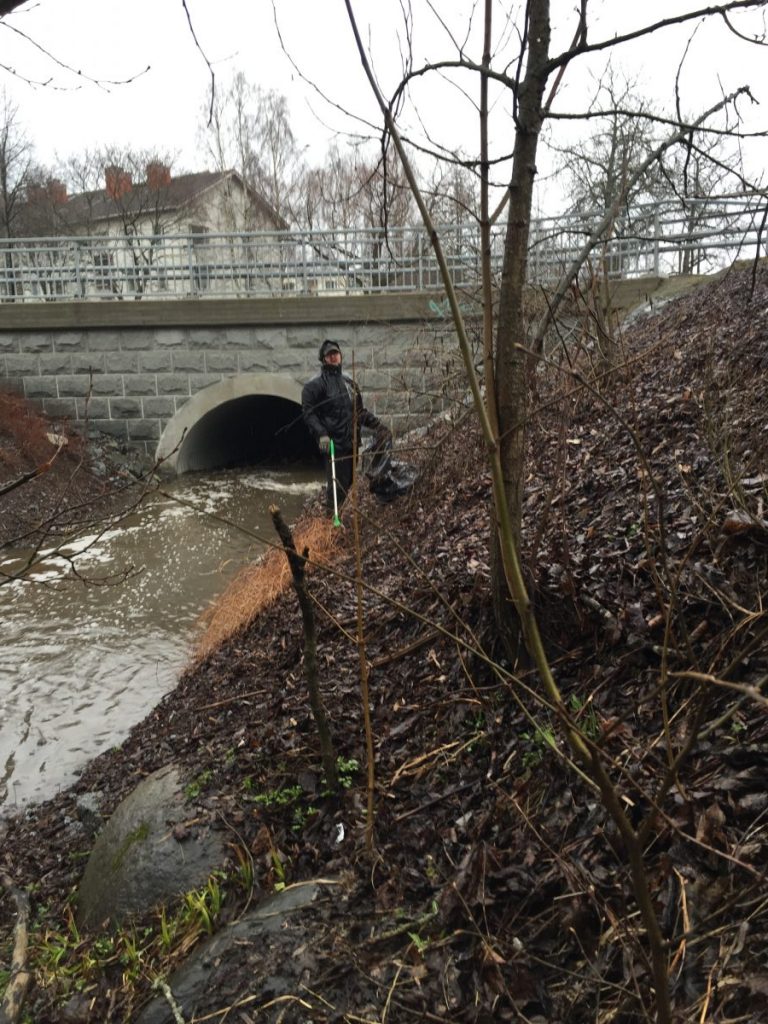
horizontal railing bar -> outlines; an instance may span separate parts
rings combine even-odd
[[[70,236],[0,240],[0,301],[14,302],[90,300],[97,301],[125,298],[254,297],[269,295],[372,294],[442,287],[437,264],[423,226],[214,233]],[[765,244],[762,229],[767,199],[763,193],[754,193],[636,205],[616,218],[611,236],[595,242],[596,259],[610,277],[676,271],[676,258],[695,251],[697,267],[723,253],[738,254]],[[542,282],[557,278],[582,248],[603,215],[600,211],[534,219],[530,228],[529,277]],[[447,261],[460,286],[472,286],[478,282],[480,239],[476,223],[439,226]],[[492,272],[498,273],[501,265],[505,227],[496,226],[491,239]]]

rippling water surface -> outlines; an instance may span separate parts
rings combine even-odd
[[[276,503],[290,522],[318,487],[318,474],[309,470],[253,470],[183,477],[165,488],[173,497],[154,496],[127,524],[96,539],[83,537],[64,552],[73,557],[77,571],[91,580],[87,585],[74,579],[66,562],[51,556],[33,570],[30,581],[0,585],[0,626],[3,630],[0,663],[0,811],[56,794],[92,756],[119,742],[174,684],[188,657],[197,617],[242,565],[264,551],[259,541],[213,518],[219,515],[273,541],[275,537],[267,509]],[[118,585],[98,585],[92,581],[130,570],[134,575]],[[5,560],[4,571],[20,562]],[[175,499],[193,504],[197,511]]]

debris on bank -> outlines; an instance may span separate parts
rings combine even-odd
[[[593,781],[569,760],[562,723],[547,705],[524,657],[512,665],[496,641],[491,599],[489,480],[477,432],[444,424],[421,440],[418,480],[411,493],[383,507],[367,495],[361,500],[362,637],[351,512],[331,569],[312,574],[320,675],[343,785],[340,794],[327,792],[303,676],[303,636],[295,595],[287,588],[253,620],[198,659],[120,748],[95,758],[71,790],[6,822],[1,864],[17,886],[30,886],[37,924],[28,1008],[37,1024],[65,1020],[134,1021],[432,1021],[641,1022],[653,1014],[648,935],[641,925],[624,842]],[[768,721],[762,689],[768,676],[768,541],[765,530],[768,469],[768,271],[737,272],[678,300],[627,330],[611,371],[589,365],[589,353],[576,353],[542,382],[532,415],[524,516],[524,562],[554,671],[570,715],[615,782],[630,829],[645,829],[642,853],[650,905],[660,928],[676,1019],[760,1021],[768,1016],[766,860]],[[144,915],[130,934],[71,935],[66,925],[91,843],[76,802],[98,790],[105,817],[146,777],[171,763],[183,769],[190,812],[173,843],[216,832],[229,849],[219,875],[165,911]],[[240,925],[291,888],[313,896],[277,935]],[[373,849],[368,849],[365,715],[361,700],[361,656],[368,686],[375,765]],[[0,949],[11,943],[8,915]]]

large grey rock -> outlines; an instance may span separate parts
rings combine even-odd
[[[330,903],[335,899],[336,881],[326,879],[299,883],[267,899],[198,947],[187,960],[169,979],[166,994],[151,1001],[135,1020],[134,1024],[174,1024],[178,1017],[169,999],[169,994],[184,1020],[205,1019],[211,1007],[217,1009],[233,1001],[238,988],[246,979],[250,1002],[259,1003],[296,990],[311,957],[306,951],[323,926],[306,913],[312,905],[322,899]]]
[[[225,854],[222,836],[207,829],[179,830],[182,841],[174,837],[174,826],[191,817],[179,772],[175,766],[168,766],[145,778],[118,807],[95,842],[78,893],[77,922],[82,927],[96,927],[106,922],[116,925],[130,915],[143,912],[182,893],[203,885],[213,870],[223,862]]]

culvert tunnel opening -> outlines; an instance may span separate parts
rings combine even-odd
[[[289,400],[275,396],[263,395],[250,395],[224,402],[204,415],[187,431],[180,448],[177,463],[177,472],[181,473],[253,466],[314,465],[318,460],[317,450],[303,421],[300,406]]]

